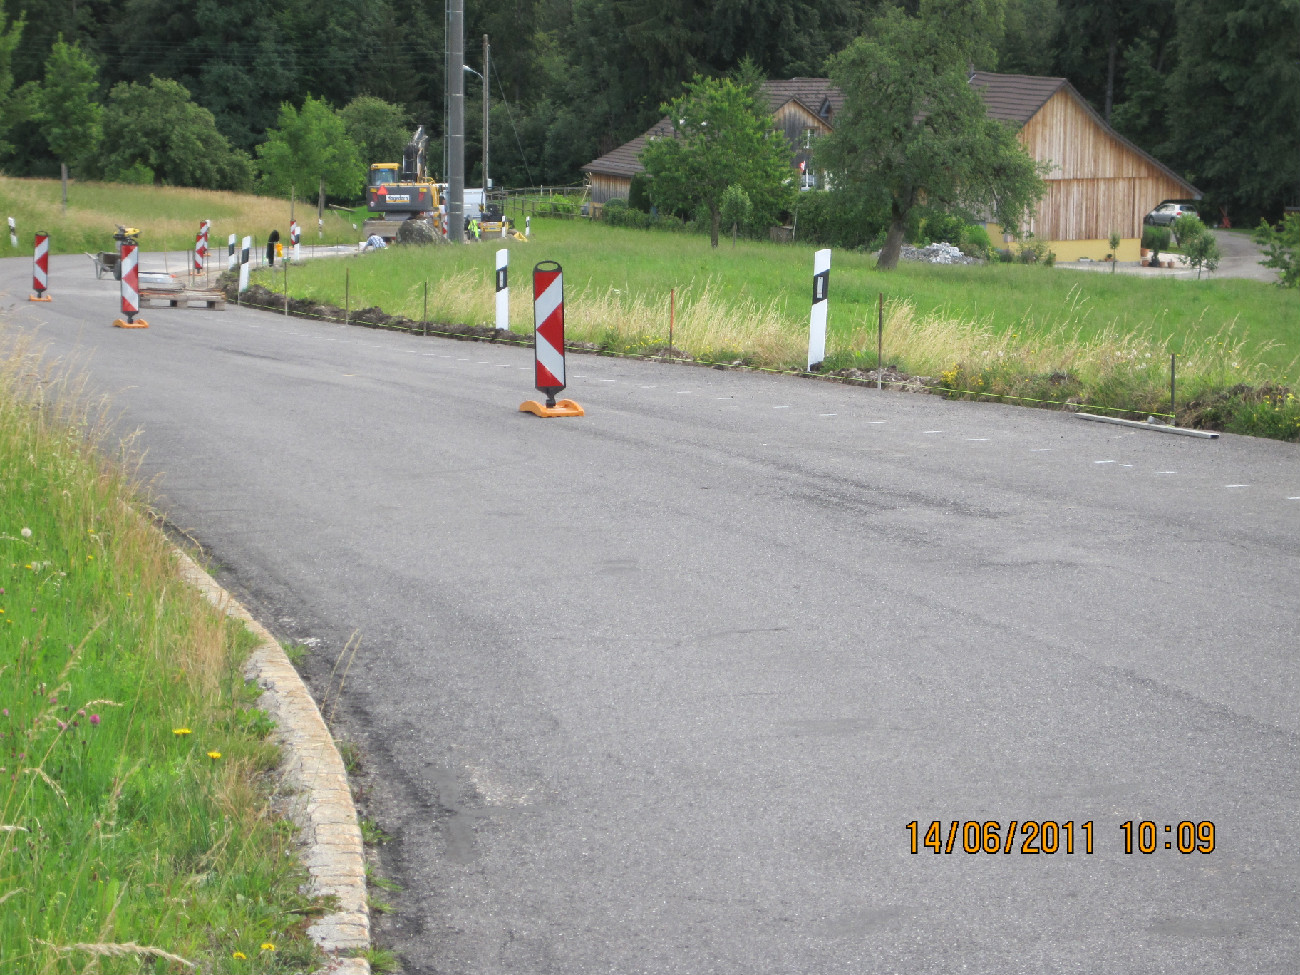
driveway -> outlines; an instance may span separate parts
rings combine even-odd
[[[1246,232],[1219,229],[1210,230],[1219,245],[1222,256],[1218,268],[1213,272],[1203,272],[1202,277],[1239,278],[1274,283],[1279,280],[1279,272],[1261,265],[1262,251]],[[1181,258],[1174,256],[1180,265],[1172,269],[1143,267],[1136,262],[1121,262],[1115,269],[1115,273],[1182,278],[1196,278],[1198,272],[1181,264]],[[1070,269],[1111,272],[1110,265],[1105,262],[1061,262],[1056,266]]]

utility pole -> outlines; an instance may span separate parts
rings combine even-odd
[[[447,83],[449,102],[449,113],[447,139],[448,147],[448,240],[453,243],[464,243],[464,38],[464,0],[448,0],[448,46]]]
[[[483,104],[482,108],[483,120],[482,164],[483,174],[483,186],[482,209],[486,212],[488,201],[488,194],[490,186],[489,171],[489,96],[490,58],[489,35],[483,34]]]

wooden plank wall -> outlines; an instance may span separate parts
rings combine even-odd
[[[1105,239],[1113,229],[1125,238],[1141,237],[1142,218],[1163,200],[1184,198],[1185,187],[1106,130],[1068,91],[1062,89],[1020,130],[1019,139],[1035,159],[1052,162],[1054,168],[1047,178],[1049,188],[1030,227],[1037,237],[1049,240]]]
[[[589,176],[591,191],[591,202],[602,205],[612,199],[629,199],[631,178],[592,173]]]

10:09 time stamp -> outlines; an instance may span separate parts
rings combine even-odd
[[[914,820],[905,826],[909,834],[911,854],[919,854],[927,849],[936,854],[964,853],[1049,855],[1057,853],[1091,855],[1096,852],[1093,821],[1011,820],[1003,827],[1002,821],[931,821],[928,826]],[[1211,854],[1215,847],[1215,824],[1210,821],[1167,823],[1130,820],[1118,825],[1122,843],[1115,846],[1126,855],[1155,853],[1159,850],[1175,851],[1181,854]]]

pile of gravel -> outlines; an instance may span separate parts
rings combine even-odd
[[[956,246],[946,243],[934,243],[920,249],[905,245],[901,249],[901,258],[905,260],[922,262],[934,264],[976,264],[981,263],[980,259],[964,255]]]

